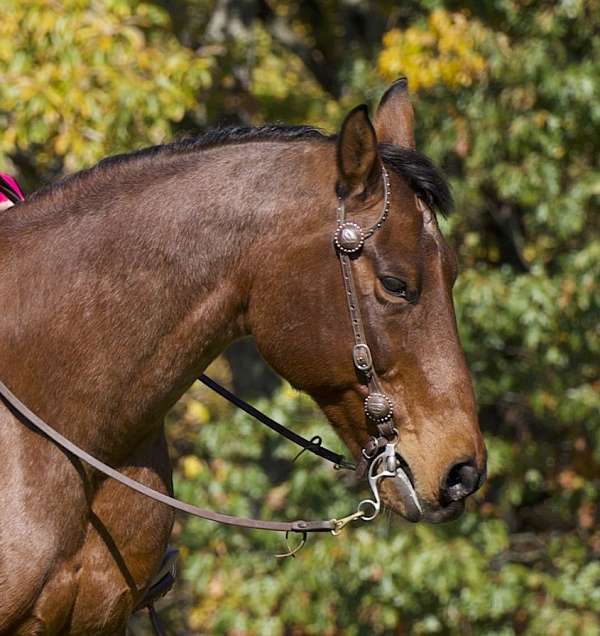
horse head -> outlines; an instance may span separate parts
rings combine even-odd
[[[314,189],[309,194],[305,185],[294,185],[294,171],[289,171],[291,203],[285,211],[286,230],[275,238],[266,255],[262,242],[248,306],[248,320],[264,358],[296,387],[309,393],[316,401],[357,459],[371,436],[377,434],[377,419],[365,414],[365,399],[373,393],[372,376],[377,379],[376,390],[384,411],[393,411],[393,444],[414,489],[413,494],[392,479],[382,480],[383,503],[410,520],[426,519],[434,522],[453,519],[463,511],[465,499],[479,487],[485,477],[486,451],[478,423],[473,387],[458,335],[452,292],[458,269],[456,256],[440,231],[435,210],[447,211],[452,201],[447,185],[428,159],[414,150],[413,111],[404,80],[399,80],[385,92],[372,123],[364,106],[353,109],[346,117],[334,143],[324,144],[320,154],[311,156]],[[356,327],[351,304],[357,305],[371,370],[365,375],[356,362]],[[350,293],[340,270],[340,246],[352,271],[354,294]],[[340,224],[350,230],[345,248],[340,245]],[[418,506],[410,499],[416,493]],[[340,205],[345,215],[340,222]]]

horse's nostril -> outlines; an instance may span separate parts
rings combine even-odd
[[[442,488],[442,497],[443,503],[462,500],[477,490],[482,480],[482,475],[475,466],[473,461],[459,462],[451,467],[448,473]]]

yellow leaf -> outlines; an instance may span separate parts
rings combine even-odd
[[[186,410],[186,417],[196,422],[203,424],[210,420],[210,413],[206,406],[199,402],[194,400],[188,402]]]
[[[186,479],[192,480],[198,477],[204,469],[204,464],[197,457],[192,455],[188,455],[181,460],[181,464],[183,469],[183,473]]]
[[[450,13],[442,9],[437,9],[430,14],[426,25],[412,26],[405,30],[394,29],[383,35],[383,49],[378,60],[378,71],[387,79],[394,79],[400,75],[408,75],[413,91],[430,88],[438,84],[450,86],[468,86],[486,70],[486,61],[476,48],[485,33],[483,27],[476,21],[469,21],[463,13]]]

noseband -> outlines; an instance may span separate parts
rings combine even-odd
[[[382,165],[384,193],[383,209],[377,221],[365,231],[358,224],[346,220],[344,199],[339,198],[337,210],[337,229],[334,236],[334,242],[340,263],[354,340],[352,355],[354,366],[369,390],[364,402],[364,409],[367,417],[376,427],[378,434],[370,437],[362,451],[358,467],[321,445],[320,436],[308,440],[270,418],[228,391],[213,380],[204,375],[199,378],[204,384],[247,412],[256,419],[303,448],[333,463],[336,468],[355,469],[361,476],[367,473],[373,499],[361,500],[355,512],[341,519],[282,522],[235,517],[196,507],[152,489],[128,477],[94,457],[60,434],[17,398],[4,383],[0,380],[0,397],[17,418],[35,428],[66,451],[105,475],[150,498],[191,515],[227,525],[256,529],[301,533],[305,539],[308,532],[331,532],[338,535],[345,525],[355,520],[371,521],[380,511],[379,481],[386,478],[397,479],[410,494],[416,507],[420,510],[419,503],[408,478],[402,469],[395,447],[399,436],[393,420],[393,404],[391,398],[383,392],[381,382],[374,368],[371,352],[367,343],[353,275],[352,262],[361,256],[363,245],[383,224],[387,218],[390,206],[390,190],[388,174]]]

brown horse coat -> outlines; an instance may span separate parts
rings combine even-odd
[[[295,386],[312,394],[355,455],[370,433],[362,408],[364,390],[352,367],[350,326],[332,238],[335,227],[336,190],[344,195],[350,216],[366,226],[379,214],[382,197],[380,173],[382,160],[390,171],[392,203],[389,219],[355,265],[360,300],[377,369],[397,407],[400,436],[399,449],[410,468],[418,495],[430,521],[450,518],[461,512],[463,503],[444,496],[458,467],[469,463],[482,475],[486,456],[477,421],[473,390],[458,339],[451,294],[457,264],[431,213],[415,203],[415,192],[433,206],[445,206],[449,193],[433,167],[413,148],[412,113],[403,82],[392,85],[382,100],[372,127],[364,111],[353,111],[336,141],[306,127],[281,127],[213,132],[197,141],[182,142],[110,160],[39,193],[0,218],[0,377],[25,403],[75,443],[130,476],[165,493],[171,490],[171,472],[162,423],[167,411],[215,356],[240,335],[253,334],[266,360]],[[130,613],[159,564],[174,520],[170,510],[95,474],[22,424],[0,403],[0,634],[123,634]],[[383,484],[384,501],[401,514],[403,502]],[[390,293],[383,283],[388,276],[402,281],[406,294]]]

